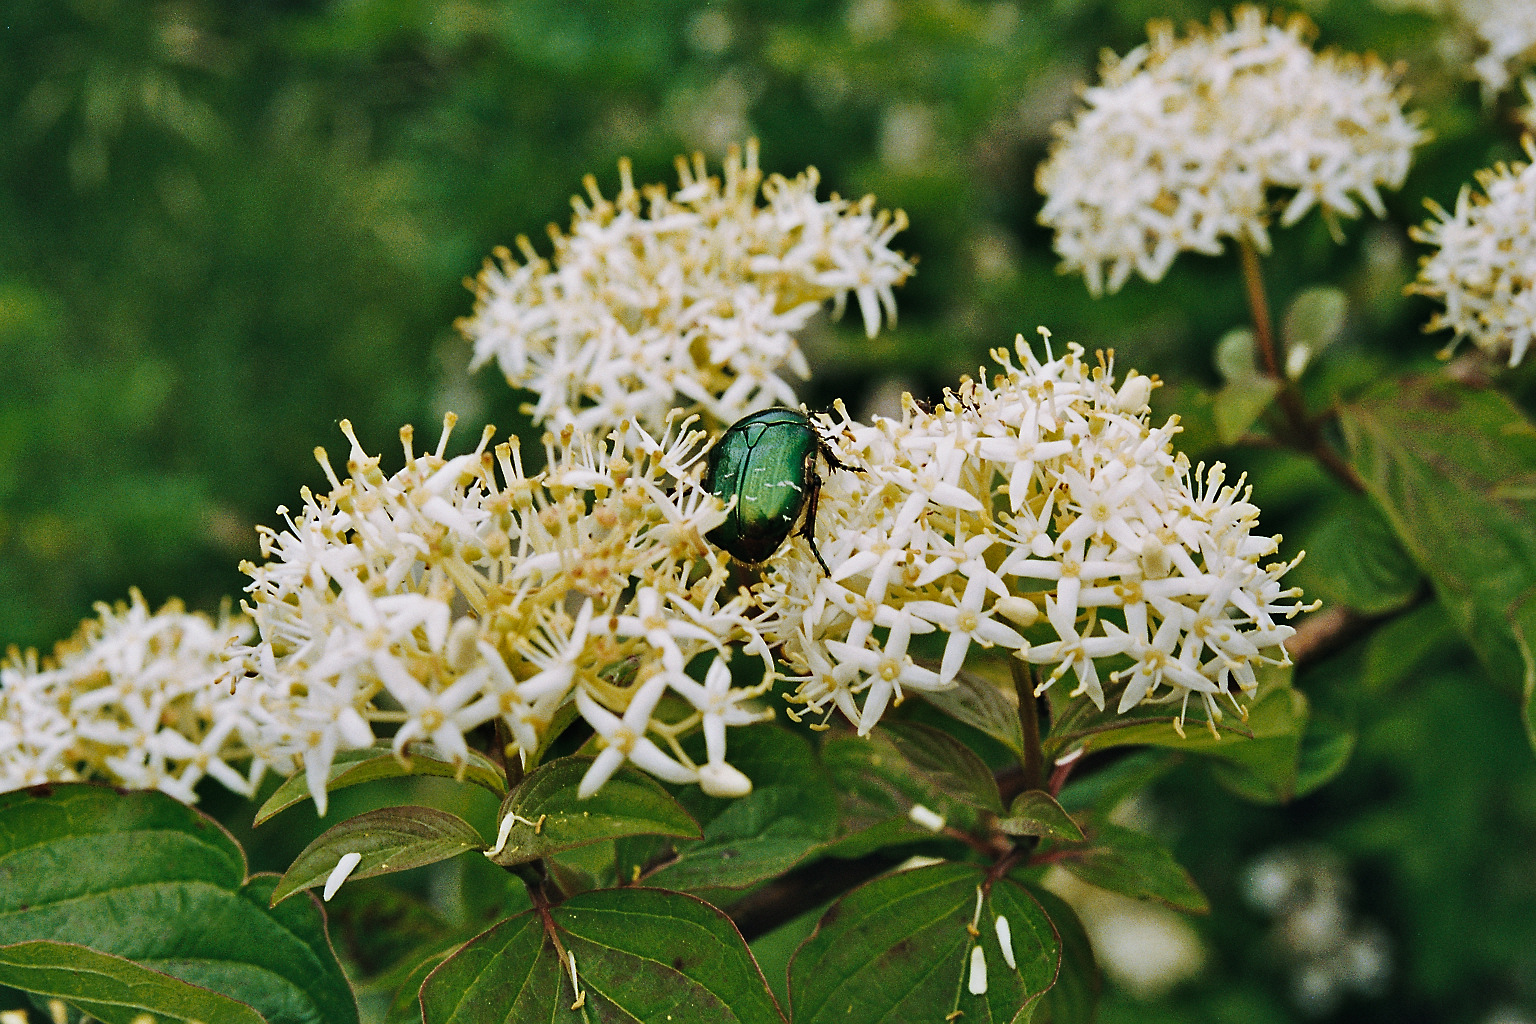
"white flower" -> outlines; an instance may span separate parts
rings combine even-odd
[[[458,325],[475,346],[473,367],[496,360],[510,384],[538,395],[530,410],[536,422],[559,427],[569,423],[602,435],[627,418],[656,432],[675,408],[704,416],[712,427],[727,425],[751,411],[798,401],[784,374],[809,375],[795,336],[829,299],[839,313],[851,291],[870,337],[896,315],[893,288],[913,272],[912,264],[888,246],[907,221],[901,212],[876,211],[872,196],[856,203],[838,198],[817,199],[818,174],[812,167],[793,179],[762,176],[755,142],[727,157],[723,180],[707,175],[702,156],[678,161],[680,188],[670,195],[660,184],[636,189],[627,160],[620,164],[621,189],[613,199],[604,198],[589,175],[568,235],[553,230],[553,260],[540,258],[526,238],[518,238],[523,264],[503,248],[477,278],[475,311]]]
[[[1290,564],[1259,564],[1276,550],[1276,539],[1252,534],[1258,514],[1241,482],[1227,486],[1221,466],[1193,470],[1172,448],[1175,421],[1153,428],[1146,403],[1155,381],[1135,374],[1116,392],[1111,363],[1086,364],[1077,345],[1060,358],[1038,359],[1021,338],[1016,354],[993,352],[1003,369],[990,384],[968,381],[932,410],[907,399],[902,419],[856,424],[842,411],[821,421],[837,459],[851,468],[823,474],[815,540],[831,571],[822,575],[803,540],[797,537],[767,566],[754,594],[765,610],[761,631],[782,647],[799,687],[791,699],[816,712],[836,708],[866,734],[906,688],[949,688],[973,645],[996,647],[1043,669],[1042,692],[1070,673],[1080,694],[1104,708],[1110,687],[1121,712],[1144,702],[1179,702],[1181,723],[1192,694],[1214,724],[1221,716],[1218,699],[1236,706],[1258,686],[1254,666],[1285,661],[1282,643],[1294,630],[1278,621],[1300,612],[1299,591],[1278,585]],[[924,667],[907,653],[914,633],[946,633],[937,668]]]
[[[1480,349],[1507,358],[1511,367],[1522,361],[1536,330],[1536,171],[1530,163],[1516,163],[1478,172],[1481,195],[1464,185],[1452,213],[1430,202],[1435,218],[1420,228],[1410,229],[1413,238],[1439,250],[1422,259],[1419,274],[1410,290],[1441,300],[1446,308],[1433,316],[1426,330],[1449,328],[1455,332],[1451,346],[1467,337]],[[1527,135],[1525,146],[1528,155],[1536,156],[1536,141]]]
[[[527,474],[515,441],[491,449],[489,428],[471,453],[447,457],[451,416],[434,453],[416,454],[409,428],[402,431],[405,468],[387,476],[343,423],[351,447],[345,480],[317,453],[333,487],[328,495],[304,494],[304,506],[281,531],[262,528],[263,565],[248,565],[251,614],[262,638],[242,654],[246,687],[262,710],[261,745],[277,763],[302,764],[319,812],[326,811],[326,781],[337,752],[372,745],[378,724],[394,724],[393,746],[402,757],[416,744],[430,743],[436,756],[465,765],[474,730],[500,719],[525,760],[542,746],[561,707],[572,703],[605,745],[581,790],[588,796],[626,759],[670,782],[704,781],[706,774],[681,751],[680,736],[703,724],[711,787],[741,793],[751,782],[726,763],[725,727],[758,721],[770,714],[745,705],[774,679],[742,594],[725,594],[725,559],[701,538],[724,520],[723,505],[697,482],[704,436],[686,422],[658,438],[625,423],[604,441],[569,426],[544,438],[548,468]],[[723,659],[737,644],[758,652],[765,660],[765,683],[733,690]],[[679,718],[664,717],[655,709],[669,692],[696,710]],[[702,687],[685,673],[696,658],[708,670]]]
[[[0,791],[45,782],[95,778],[134,788],[156,788],[190,804],[196,800],[195,786],[207,775],[239,794],[251,795],[269,762],[254,750],[258,723],[220,680],[228,670],[228,652],[251,637],[251,622],[225,614],[217,620],[187,612],[175,601],[152,613],[136,589],[127,603],[97,605],[97,616],[84,622],[74,637],[58,645],[52,658],[40,665],[35,652],[13,653],[0,669]]]
[[[1150,41],[1122,57],[1105,54],[1099,85],[1084,90],[1084,107],[1071,124],[1058,126],[1058,142],[1037,173],[1037,187],[1047,197],[1039,219],[1054,230],[1063,270],[1082,272],[1092,293],[1118,290],[1134,271],[1150,281],[1160,280],[1180,251],[1220,254],[1228,238],[1269,250],[1270,188],[1291,191],[1278,219],[1286,227],[1319,206],[1337,236],[1336,218],[1360,216],[1362,205],[1378,217],[1384,214],[1378,188],[1400,188],[1421,132],[1402,109],[1402,95],[1393,74],[1373,58],[1313,52],[1308,42],[1313,28],[1301,17],[1270,23],[1258,7],[1238,7],[1230,28],[1218,14],[1210,29],[1195,27],[1181,39],[1165,21],[1149,25]]]

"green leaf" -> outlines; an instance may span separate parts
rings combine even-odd
[[[1365,641],[1362,663],[1359,668],[1358,683],[1365,693],[1376,697],[1417,676],[1416,670],[1438,654],[1460,647],[1465,643],[1461,633],[1452,623],[1439,601],[1431,600],[1382,622]]]
[[[1148,787],[1183,761],[1182,754],[1163,748],[1149,747],[1114,758],[1090,771],[1080,770],[1070,777],[1057,799],[1068,812],[1094,811],[1106,815],[1128,797]]]
[[[1166,848],[1146,834],[1108,823],[1097,823],[1087,830],[1088,842],[1082,846],[1064,847],[1060,865],[1084,881],[1114,892],[1140,899],[1156,899],[1180,910],[1205,914],[1210,906],[1189,875]]]
[[[461,777],[502,797],[507,793],[506,779],[500,767],[482,754],[471,750],[466,764],[461,768],[442,756],[429,743],[413,744],[408,757],[403,763],[393,752],[387,739],[367,748],[338,752],[331,767],[326,787],[328,793],[370,781],[418,775],[455,778]],[[311,798],[304,772],[287,778],[257,812],[254,824],[259,826],[281,811]]]
[[[1083,841],[1084,836],[1079,826],[1051,795],[1041,790],[1031,790],[1020,794],[1013,802],[1006,817],[998,819],[997,827],[1007,834],[1039,836],[1073,842]]]
[[[726,915],[695,897],[653,888],[596,890],[574,896],[550,911],[550,919],[562,946],[573,955],[581,996],[574,991],[567,963],[563,963],[535,913],[525,913],[499,923],[464,946],[429,975],[421,995],[426,1024],[515,1024],[535,1020],[552,1023],[620,1020],[664,1024],[783,1024],[783,1017],[744,941]]]
[[[1336,778],[1348,764],[1356,747],[1357,733],[1333,721],[1314,717],[1309,722],[1302,740],[1294,797],[1306,796]]]
[[[932,839],[934,834],[907,817],[912,807],[926,798],[924,785],[906,769],[906,761],[881,729],[868,736],[838,735],[824,742],[820,755],[835,788],[838,811],[838,839],[826,848],[826,852],[837,857],[858,857],[887,846]],[[965,814],[971,809],[952,801],[942,800],[930,809],[947,818],[953,813]]]
[[[1002,812],[1002,804],[992,772],[978,756],[957,739],[939,729],[913,722],[890,722],[881,726],[909,766],[925,781],[933,793],[942,794],[976,808],[996,812]]]
[[[578,799],[578,787],[593,759],[585,756],[568,756],[546,763],[530,773],[502,803],[497,821],[504,826],[508,815],[516,815],[500,850],[490,857],[495,863],[508,866],[541,858],[558,851],[625,836],[649,834],[692,837],[700,835],[697,823],[679,803],[653,779],[629,767],[621,768],[591,798]]]
[[[1240,383],[1256,380],[1263,375],[1259,365],[1257,342],[1252,330],[1243,326],[1226,331],[1218,340],[1212,352],[1213,364],[1224,381]]]
[[[416,806],[386,807],[354,817],[327,830],[300,853],[278,883],[272,897],[274,904],[302,889],[324,884],[341,858],[348,853],[361,853],[361,859],[348,877],[359,879],[402,871],[447,859],[471,850],[483,850],[487,846],[476,828],[457,816],[435,808]]]
[[[1307,366],[1318,353],[1332,344],[1341,334],[1348,315],[1348,295],[1340,289],[1332,286],[1314,286],[1302,290],[1292,301],[1284,316],[1282,328],[1287,365],[1283,369],[1289,379],[1299,379]]]
[[[736,799],[711,798],[691,786],[680,795],[704,825],[701,840],[675,843],[677,858],[648,877],[649,884],[711,897],[728,898],[720,889],[738,889],[781,874],[805,859],[836,836],[837,808],[831,782],[805,737],[770,724],[732,731],[730,762],[753,780],[754,788],[748,796]]]
[[[463,944],[429,954],[408,973],[397,989],[385,1014],[384,1024],[422,1024],[423,1014],[420,999],[420,992],[428,976]]]
[[[1195,719],[1186,723],[1183,737],[1172,727],[1179,713],[1168,705],[1142,704],[1120,715],[1115,712],[1113,698],[1100,711],[1084,696],[1073,699],[1061,713],[1044,745],[1048,760],[1080,747],[1087,752],[1127,745],[1148,745],[1223,760],[1252,776],[1251,785],[1266,794],[1267,801],[1284,801],[1294,796],[1301,740],[1309,713],[1307,697],[1289,685],[1291,666],[1263,666],[1258,670],[1259,684],[1254,696],[1247,699],[1247,721],[1229,713],[1215,732]]]
[[[1030,1007],[1055,981],[1061,958],[1061,945],[1042,907],[1022,885],[1005,878],[989,885],[984,870],[973,865],[947,863],[895,873],[875,880],[849,893],[826,911],[815,932],[797,952],[790,966],[790,996],[795,1024],[871,1024],[901,1021],[1027,1021]],[[968,986],[972,949],[979,943],[984,951],[986,993],[973,995]],[[1005,917],[1016,968],[1007,967],[996,923],[999,914]],[[969,929],[974,918],[978,935],[974,939]],[[978,889],[984,892],[977,919]]]
[[[526,770],[530,771],[542,764],[546,755],[552,746],[580,716],[579,710],[573,700],[557,708],[549,724],[539,738],[539,744],[529,755]]]
[[[0,945],[44,939],[80,944],[243,1001],[274,1024],[354,1024],[359,1019],[351,990],[329,944],[318,904],[310,898],[268,907],[277,876],[245,877],[244,853],[213,820],[159,792],[120,792],[88,784],[62,784],[0,794]]]
[[[1364,401],[1343,407],[1340,419],[1355,470],[1386,515],[1405,547],[1430,579],[1443,606],[1496,680],[1522,689],[1527,737],[1536,746],[1536,428],[1508,399],[1492,391],[1473,389],[1439,375],[1398,380]]]
[[[1388,523],[1368,497],[1353,494],[1339,499],[1322,528],[1306,540],[1309,559],[1328,569],[1318,575],[1314,594],[1330,605],[1341,604],[1367,615],[1382,615],[1407,606],[1419,595],[1422,577],[1417,565],[1402,547]]]
[[[1217,436],[1223,444],[1231,444],[1242,438],[1270,405],[1280,390],[1280,382],[1268,377],[1257,377],[1250,380],[1229,382],[1215,394],[1213,409]]]
[[[1095,1017],[1102,985],[1101,978],[1090,941],[1077,914],[1070,905],[1050,891],[1036,885],[1027,885],[1027,890],[1041,904],[1062,942],[1062,964],[1055,985],[1046,993],[1042,1006],[1042,1018],[1050,1024],[1091,1024]]]
[[[48,999],[58,999],[107,1024],[134,1024],[147,1012],[166,1022],[218,1022],[222,1024],[266,1024],[266,1019],[248,1005],[122,958],[69,942],[30,941],[0,947],[0,983]]]
[[[1224,381],[1223,387],[1212,397],[1212,410],[1217,437],[1224,444],[1229,444],[1241,438],[1270,405],[1280,388],[1280,383],[1262,372],[1258,365],[1256,341],[1252,331],[1245,328],[1237,328],[1227,332],[1218,342],[1213,353],[1214,362]]]
[[[915,690],[918,696],[945,714],[978,730],[1002,743],[1016,754],[1022,755],[1024,745],[1017,707],[999,687],[978,674],[962,669],[956,676],[956,688],[943,691]]]

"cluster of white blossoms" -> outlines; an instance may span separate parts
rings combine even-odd
[[[1501,164],[1478,173],[1481,195],[1464,185],[1452,213],[1430,202],[1435,218],[1410,232],[1414,240],[1437,247],[1438,251],[1422,259],[1419,275],[1409,290],[1443,301],[1445,309],[1431,317],[1427,330],[1452,329],[1455,333],[1451,346],[1468,337],[1477,347],[1495,355],[1507,355],[1510,367],[1518,364],[1527,352],[1536,328],[1536,166],[1519,162],[1512,166]],[[1536,141],[1526,137],[1527,154],[1536,159]]]
[[[723,180],[707,174],[702,156],[678,161],[679,189],[670,195],[664,185],[635,188],[629,162],[620,162],[620,192],[611,200],[600,194],[594,177],[586,177],[587,198],[573,198],[576,213],[568,235],[552,227],[553,260],[542,259],[525,237],[516,240],[525,262],[501,249],[477,277],[475,310],[458,325],[474,345],[473,368],[495,359],[510,384],[538,395],[528,409],[536,422],[558,429],[568,423],[600,435],[626,420],[658,432],[675,409],[701,416],[710,427],[727,425],[749,412],[798,400],[782,373],[809,374],[795,336],[829,299],[839,315],[851,291],[871,337],[896,314],[892,289],[912,274],[912,264],[889,244],[907,222],[902,212],[875,211],[873,196],[856,202],[815,196],[820,176],[812,167],[792,180],[776,175],[763,179],[755,142],[728,157]]]
[[[799,677],[794,700],[817,712],[837,708],[865,734],[905,691],[950,688],[972,645],[999,647],[1042,669],[1040,693],[1067,676],[1102,710],[1109,686],[1120,713],[1144,702],[1177,702],[1180,729],[1191,697],[1198,696],[1214,729],[1223,698],[1239,710],[1257,686],[1255,666],[1288,660],[1282,644],[1295,630],[1279,621],[1307,609],[1278,581],[1294,563],[1260,564],[1277,550],[1278,539],[1254,534],[1258,513],[1242,483],[1226,484],[1222,465],[1195,468],[1171,448],[1177,420],[1153,428],[1147,402],[1155,381],[1133,372],[1116,390],[1112,363],[1089,365],[1075,344],[1042,363],[1020,338],[1016,365],[1006,349],[993,352],[1003,369],[990,383],[967,380],[932,410],[908,399],[902,420],[878,419],[871,425],[823,417],[832,451],[849,469],[828,472],[819,495],[817,545],[832,571],[825,576],[797,538],[800,555],[772,561],[754,594],[771,613],[762,627]],[[926,668],[908,653],[912,636],[937,631],[947,635],[939,663]]]
[[[656,440],[642,429],[624,427],[602,442],[570,425],[544,439],[546,466],[538,474],[525,472],[516,441],[489,448],[491,427],[473,451],[449,458],[450,416],[435,451],[417,454],[409,427],[401,431],[405,467],[389,476],[342,423],[351,445],[345,480],[336,475],[321,448],[316,453],[333,487],[328,495],[304,492],[304,505],[283,530],[262,531],[263,564],[243,566],[252,579],[247,607],[261,638],[244,653],[238,690],[249,688],[262,709],[262,753],[287,771],[302,764],[310,791],[324,814],[327,775],[337,751],[373,745],[376,725],[391,725],[397,753],[426,741],[442,759],[465,763],[470,730],[499,720],[509,738],[505,753],[529,758],[577,713],[593,728],[599,754],[581,784],[583,796],[598,789],[625,760],[670,783],[696,783],[711,795],[742,795],[752,783],[726,761],[725,727],[772,717],[753,703],[768,684],[734,688],[726,660],[733,649],[769,656],[748,620],[746,595],[726,593],[725,557],[701,538],[725,519],[722,503],[698,486],[698,459],[705,437],[685,420]],[[700,727],[706,736],[707,760],[699,765],[681,748],[680,737]],[[701,682],[687,673],[712,658]]]
[[[251,796],[267,765],[252,753],[255,725],[244,704],[215,682],[224,670],[226,652],[252,638],[251,622],[241,617],[224,615],[217,620],[187,612],[174,601],[153,614],[136,590],[128,603],[97,605],[98,617],[86,620],[74,637],[58,645],[52,658],[40,662],[35,652],[11,651],[0,671],[0,792],[40,783],[97,779],[132,788],[159,789],[184,802],[195,802],[195,786],[207,775],[236,792]]]
[[[1268,226],[1276,209],[1268,190],[1292,190],[1279,213],[1279,224],[1289,226],[1317,206],[1337,235],[1337,218],[1359,216],[1362,204],[1378,217],[1384,214],[1378,189],[1402,186],[1414,146],[1425,137],[1408,114],[1394,74],[1374,58],[1314,52],[1309,43],[1313,28],[1303,17],[1271,22],[1258,7],[1238,7],[1229,26],[1219,15],[1209,29],[1196,25],[1181,39],[1165,21],[1149,25],[1149,42],[1123,56],[1104,55],[1099,85],[1084,90],[1084,105],[1072,123],[1061,125],[1050,157],[1037,170],[1037,186],[1046,198],[1039,220],[1053,230],[1063,271],[1082,272],[1092,293],[1118,290],[1134,271],[1150,281],[1160,280],[1180,251],[1219,255],[1227,238],[1269,249]]]
[[[1511,83],[1514,69],[1529,65],[1536,56],[1536,6],[1526,0],[1455,0],[1456,13],[1472,27],[1485,50],[1473,64],[1473,71],[1489,98],[1503,92]]]
[[[1473,77],[1481,83],[1485,96],[1490,100],[1509,87],[1516,72],[1536,59],[1536,7],[1527,0],[1396,0],[1401,5],[1452,18],[1475,37],[1480,52],[1470,68]]]

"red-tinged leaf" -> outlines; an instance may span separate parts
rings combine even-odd
[[[535,1020],[552,1024],[618,1021],[670,1024],[784,1024],[784,1020],[751,953],[730,920],[714,907],[685,894],[642,888],[591,891],[574,896],[550,911],[550,919],[563,947],[575,957],[575,981],[534,911],[509,918],[472,940],[432,971],[420,992],[425,1024],[519,1024]]]
[[[430,807],[404,806],[383,808],[343,821],[318,837],[301,852],[278,883],[272,897],[274,904],[303,889],[325,884],[342,857],[355,852],[362,857],[347,877],[366,878],[401,871],[437,862],[473,850],[484,850],[486,843],[474,826],[450,813]]]
[[[1058,974],[1061,944],[1040,904],[1022,885],[1006,878],[989,885],[983,869],[972,865],[942,864],[887,875],[852,891],[829,909],[810,938],[799,948],[790,966],[790,996],[795,1024],[890,1024],[897,1021],[1024,1021]],[[971,984],[973,949],[980,944],[985,990],[977,994]],[[1006,934],[1015,966],[1009,966],[1001,944]],[[999,915],[1007,921],[1006,928],[998,928]]]

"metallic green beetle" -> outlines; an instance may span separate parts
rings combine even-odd
[[[737,500],[726,521],[708,534],[708,539],[742,562],[754,565],[767,561],[796,531],[805,538],[823,571],[831,573],[815,545],[814,534],[817,502],[821,484],[817,459],[825,459],[831,468],[843,468],[806,413],[788,408],[772,408],[745,416],[729,427],[709,452],[704,486],[723,501]]]

